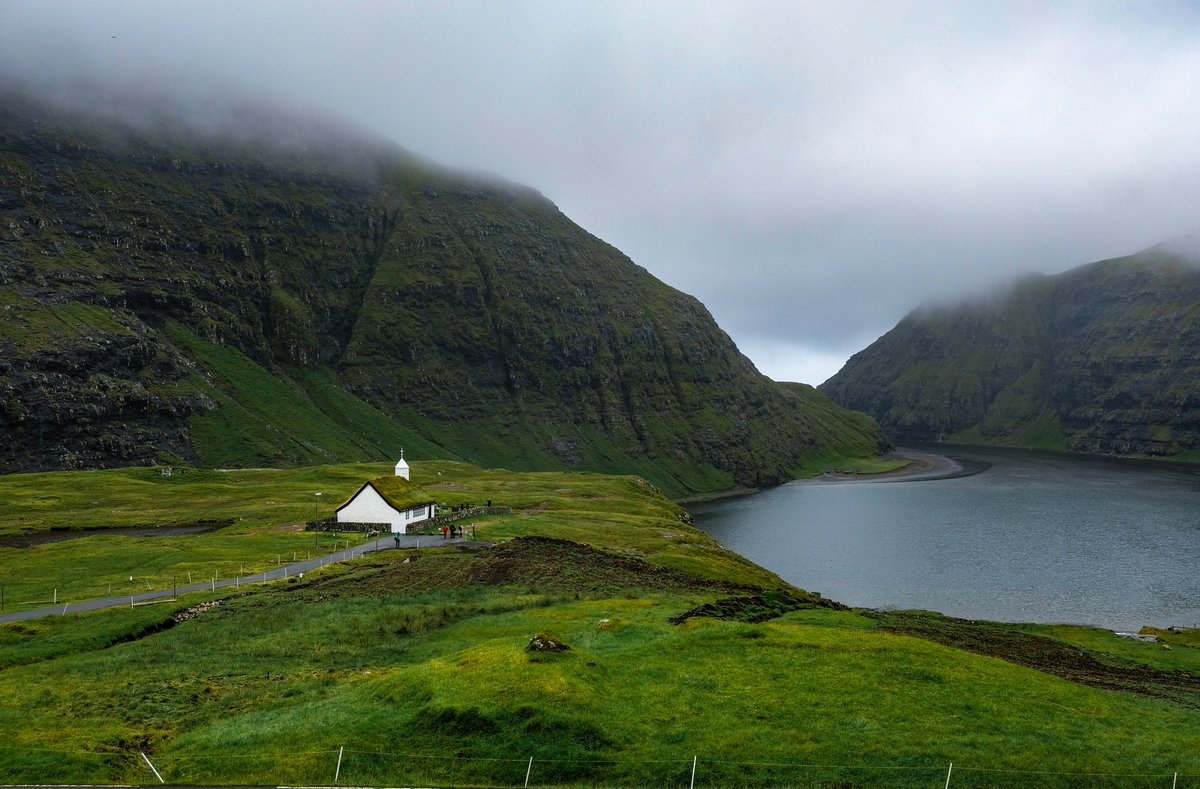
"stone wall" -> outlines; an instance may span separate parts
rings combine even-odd
[[[428,529],[439,529],[443,525],[468,518],[485,515],[509,515],[513,513],[511,507],[470,507],[442,515],[414,524],[417,531],[424,531]]]
[[[454,511],[412,524],[413,531],[436,530],[446,524],[468,518],[486,515],[512,515],[512,507],[471,507]],[[374,523],[339,522],[332,518],[306,522],[305,531],[328,532],[360,532],[365,533],[390,531],[389,524]]]
[[[359,532],[363,533],[389,531],[389,525],[382,523],[340,522],[332,518],[306,522],[304,531],[325,532]]]

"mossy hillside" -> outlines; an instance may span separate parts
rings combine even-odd
[[[1132,256],[1091,264],[1051,277],[1033,277],[986,302],[915,311],[821,387],[840,404],[870,412],[891,434],[903,439],[948,441],[1137,456],[1191,458],[1200,444],[1200,404],[1195,395],[1200,374],[1200,271],[1194,253],[1177,244],[1164,244]]]
[[[173,321],[166,328],[171,339],[199,364],[203,377],[199,386],[218,404],[214,410],[194,415],[191,420],[193,445],[203,465],[214,467],[278,465],[304,465],[350,459],[377,459],[399,453],[400,447],[423,457],[446,457],[449,453],[398,421],[365,404],[341,388],[329,368],[302,369],[272,373],[237,350],[207,342]]]
[[[0,384],[6,396],[0,426],[12,439],[0,455],[0,467],[9,471],[141,464],[164,460],[210,466],[287,465],[394,458],[400,445],[420,454],[532,469],[586,469],[640,474],[676,495],[785,481],[810,453],[828,452],[832,441],[866,457],[887,446],[882,434],[832,406],[789,397],[754,369],[696,300],[669,287],[564,217],[553,204],[526,187],[454,175],[422,164],[394,147],[352,137],[309,139],[293,124],[275,124],[298,144],[275,149],[246,140],[218,140],[164,124],[156,133],[112,119],[71,117],[16,95],[0,109],[0,132],[8,155],[1,163],[0,282],[30,320],[0,330]],[[89,383],[99,371],[114,383],[117,398]],[[80,324],[60,330],[57,314],[66,310]]]
[[[687,524],[685,513],[640,479],[561,473],[519,474],[449,462],[419,462],[412,472],[449,503],[504,502],[515,515],[475,520],[477,537],[512,541],[474,553],[438,548],[375,555],[267,587],[218,593],[221,604],[173,627],[172,615],[197,601],[0,625],[0,772],[18,781],[147,783],[153,780],[139,754],[147,753],[169,782],[328,784],[343,747],[342,782],[363,785],[508,785],[521,782],[531,756],[537,784],[654,785],[688,779],[693,755],[705,786],[925,786],[942,780],[950,760],[964,786],[1142,786],[1178,771],[1186,781],[1199,773],[1200,653],[1182,637],[1170,651],[1083,628],[990,625],[903,614],[877,615],[832,608],[729,553]],[[2,478],[7,503],[59,476],[68,492],[41,528],[82,518],[139,492],[148,503],[175,489],[174,508],[193,521],[241,491],[255,490],[263,510],[251,526],[216,533],[233,545],[240,535],[268,537],[308,505],[314,485],[347,485],[387,469],[381,465],[235,473],[235,483],[212,471],[154,480],[146,469]],[[937,643],[938,637],[985,644],[1000,636],[1030,652],[1031,637],[1049,638],[1114,665],[1137,664],[1184,683],[1176,698],[1153,698],[1090,687],[1038,670]],[[795,600],[758,625],[743,621],[736,600]],[[55,558],[58,565],[84,569],[99,544],[89,537]],[[532,634],[547,633],[571,648],[557,655],[525,651]],[[731,620],[701,616],[671,625],[684,612],[708,609]],[[4,571],[29,563],[36,549],[26,549]],[[23,516],[9,506],[8,523]]]

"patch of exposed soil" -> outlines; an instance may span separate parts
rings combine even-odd
[[[913,636],[963,650],[1000,659],[1088,686],[1163,699],[1200,709],[1200,677],[1184,672],[1168,672],[1124,661],[1051,638],[1027,633],[1002,624],[898,612],[869,612],[869,616],[878,620],[883,631]]]
[[[401,563],[398,553],[388,552],[353,574],[315,579],[309,587],[348,593],[387,595],[437,589],[459,588],[473,585],[496,586],[519,586],[550,592],[611,593],[626,589],[687,590],[734,592],[759,591],[751,587],[710,580],[679,571],[656,566],[636,558],[618,555],[570,541],[539,537],[521,537],[491,547],[464,550],[454,554],[415,556]]]
[[[693,617],[705,617],[753,623],[765,622],[793,611],[810,608],[830,608],[838,610],[847,610],[846,606],[818,595],[802,592],[773,591],[747,596],[727,598],[702,605],[670,619],[671,624],[679,624]]]
[[[540,514],[549,508],[549,501],[543,501],[531,507],[520,511],[519,514],[523,516],[530,516]]]

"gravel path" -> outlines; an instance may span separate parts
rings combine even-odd
[[[440,546],[466,542],[466,538],[443,538],[436,536],[417,536],[401,535],[398,540],[393,536],[384,537],[331,554],[305,561],[286,564],[266,572],[233,579],[213,579],[171,589],[155,590],[129,596],[113,597],[71,603],[0,615],[0,624],[52,616],[63,616],[125,606],[131,606],[169,599],[180,594],[263,583],[296,577],[329,564],[345,561],[378,551]]]

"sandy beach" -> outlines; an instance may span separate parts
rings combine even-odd
[[[790,484],[839,484],[926,481],[946,479],[972,475],[986,469],[988,464],[975,464],[965,465],[960,461],[950,457],[903,448],[899,448],[885,455],[884,459],[902,459],[910,461],[908,465],[894,471],[875,474],[865,474],[828,472],[818,477]]]

